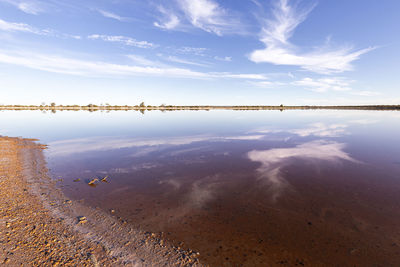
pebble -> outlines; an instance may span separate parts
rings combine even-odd
[[[87,218],[84,216],[79,216],[78,219],[78,223],[83,224],[87,222]]]
[[[96,182],[98,182],[98,179],[96,178],[93,179],[87,184],[91,186],[96,186]]]

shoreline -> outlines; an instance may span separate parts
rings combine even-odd
[[[89,208],[79,201],[70,201],[56,185],[57,181],[50,178],[42,150],[47,147],[37,143],[32,139],[5,137],[0,137],[0,204],[0,264],[7,264],[11,266],[27,264],[31,266],[49,265],[86,266],[201,266],[197,258],[198,254],[190,250],[185,251],[164,242],[162,234],[145,232],[139,229],[133,229],[121,219],[96,209]]]
[[[208,106],[200,105],[202,106],[174,106],[170,105],[152,106],[148,105],[134,106],[124,105],[126,106],[112,105],[94,105],[90,104],[85,106],[73,105],[39,105],[41,106],[33,105],[0,105],[0,110],[26,110],[57,111],[78,111],[82,110],[87,111],[115,111],[122,110],[126,111],[131,110],[144,112],[143,111],[159,110],[164,111],[191,110],[281,110],[279,111],[288,110],[364,110],[395,111],[400,110],[400,105],[362,105],[330,106],[309,105],[301,106],[287,106],[283,105],[275,106],[264,105],[258,106]]]

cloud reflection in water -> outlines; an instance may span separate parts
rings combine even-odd
[[[57,141],[49,143],[49,148],[47,152],[50,156],[67,156],[78,153],[113,150],[116,149],[137,147],[166,146],[174,146],[192,144],[190,143],[205,141],[220,141],[247,140],[257,140],[262,139],[265,135],[251,135],[229,136],[222,137],[203,135],[196,136],[191,136],[173,137],[160,139],[154,138],[129,138],[107,137],[92,137]],[[149,148],[145,151],[142,150],[138,155],[134,154],[131,156],[141,156],[147,152],[147,151],[152,152],[158,149]]]
[[[282,168],[285,167],[290,159],[313,160],[319,160],[335,162],[342,160],[358,163],[361,163],[349,156],[348,153],[344,152],[345,144],[334,142],[329,142],[322,140],[317,140],[315,141],[309,142],[290,148],[278,148],[260,151],[258,150],[251,150],[247,155],[250,160],[261,163],[261,166],[257,169],[258,175],[258,180],[263,182],[268,186],[271,196],[274,201],[278,198],[284,188],[288,188],[289,184],[282,174]]]

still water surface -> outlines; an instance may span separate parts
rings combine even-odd
[[[53,179],[64,179],[59,184],[65,194],[90,206],[102,209],[110,214],[146,231],[161,232],[165,239],[179,246],[200,252],[200,260],[212,266],[318,265],[349,266],[400,266],[400,112],[384,111],[294,111],[183,111],[165,112],[153,111],[142,114],[138,112],[59,112],[55,114],[36,111],[9,111],[0,113],[0,135],[37,138],[49,146],[45,153]],[[86,184],[94,178],[100,179],[92,186]],[[106,176],[107,182],[99,181]]]

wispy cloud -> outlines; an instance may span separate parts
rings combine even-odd
[[[190,54],[198,56],[205,56],[205,52],[208,51],[208,48],[200,47],[190,47],[186,46],[177,49],[176,52],[183,54]]]
[[[159,21],[154,22],[153,25],[159,28],[170,30],[175,29],[180,24],[180,20],[177,15],[176,15],[170,10],[166,10],[164,7],[160,6],[159,5],[158,10],[162,15],[162,16],[159,20]]]
[[[232,57],[228,56],[223,57],[215,56],[214,59],[220,61],[230,62],[232,61]]]
[[[261,81],[252,81],[249,83],[257,87],[262,88],[275,88],[279,87],[283,85],[286,85],[286,83],[278,81],[263,80]]]
[[[249,59],[254,62],[259,63],[264,62],[279,65],[288,65],[297,66],[303,69],[319,73],[335,73],[353,70],[352,62],[358,59],[362,55],[374,49],[375,48],[368,48],[359,50],[355,50],[351,47],[341,47],[337,48],[323,47],[304,53],[299,52],[299,48],[292,44],[289,41],[298,25],[304,21],[315,5],[301,8],[297,5],[290,5],[288,0],[279,0],[276,3],[272,13],[272,18],[264,20],[260,39],[265,45],[265,49],[255,50],[249,55]]]
[[[289,164],[291,159],[308,160],[315,160],[335,162],[342,160],[358,163],[360,163],[344,151],[345,145],[346,144],[334,142],[329,142],[321,140],[317,140],[299,145],[291,148],[278,148],[260,151],[258,150],[249,151],[248,158],[253,161],[261,163],[261,166],[257,169],[258,175],[258,180],[266,185],[271,195],[272,200],[276,201],[284,189],[289,187],[289,182],[287,181],[282,173],[282,169]]]
[[[161,65],[161,63],[156,61],[150,60],[144,57],[143,56],[130,54],[131,55],[127,55],[128,58],[132,60],[132,62],[138,65],[145,66],[157,66]]]
[[[177,63],[188,65],[198,66],[205,67],[209,67],[209,64],[202,62],[198,62],[185,59],[174,56],[165,56],[161,54],[158,55],[164,59],[164,60],[172,62]]]
[[[136,75],[147,76],[176,77],[199,78],[210,78],[210,75],[205,73],[197,72],[182,68],[168,68],[144,66],[116,64],[98,61],[87,61],[79,59],[67,58],[62,56],[33,53],[29,53],[18,51],[4,51],[0,50],[0,62],[27,67],[50,72],[76,75],[87,76],[99,76],[103,75],[114,76],[138,76]]]
[[[144,41],[139,41],[130,37],[122,36],[113,36],[107,35],[93,34],[89,36],[88,35],[88,39],[97,40],[102,40],[108,42],[113,42],[122,44],[128,46],[132,46],[142,48],[152,48],[157,47],[157,45],[150,42]]]
[[[0,20],[0,31],[15,32],[22,32],[34,34],[39,35],[48,36],[67,39],[68,38],[77,39],[81,39],[81,37],[82,36],[63,33],[61,33],[52,29],[39,29],[30,25],[24,23],[8,22],[1,19]]]
[[[198,79],[213,79],[218,78],[241,79],[255,79],[257,80],[266,78],[263,74],[242,74],[194,71],[186,68],[156,66],[147,66],[129,65],[117,64],[99,61],[92,61],[79,59],[69,58],[61,56],[27,52],[23,51],[4,50],[0,50],[0,62],[8,64],[16,65],[49,72],[85,76],[93,77],[104,76],[147,76],[170,77],[174,77]]]
[[[239,33],[241,30],[240,23],[230,16],[230,14],[217,3],[211,0],[178,0],[179,3],[183,11],[190,22],[194,26],[208,32],[214,33],[220,36],[226,34]]]
[[[126,56],[129,58],[136,64],[144,66],[150,66],[167,67],[171,67],[171,65],[155,60],[151,60],[143,56],[130,54]],[[174,56],[167,56],[161,53],[157,53],[157,55],[162,61],[166,61],[176,63],[187,65],[206,67],[210,66],[209,65],[209,64],[201,62],[192,61],[181,58]]]
[[[203,57],[206,56],[206,52],[208,51],[208,48],[202,47],[196,47],[185,46],[175,49],[175,52],[180,54],[187,55],[191,55]]]
[[[4,2],[10,4],[14,6],[20,10],[28,14],[37,15],[40,13],[44,12],[44,5],[42,2],[31,0],[22,1],[14,0],[0,0],[0,2]]]
[[[125,21],[129,21],[129,18],[123,17],[111,12],[100,9],[97,9],[98,12],[103,16],[107,18],[109,18],[117,20],[122,22]]]
[[[216,76],[214,77],[225,78],[237,78],[241,79],[258,80],[265,80],[269,78],[266,75],[262,74],[234,74],[226,72],[221,72],[223,73],[212,73]]]
[[[296,86],[300,86],[304,88],[309,89],[316,92],[324,92],[332,90],[335,91],[347,91],[351,90],[350,83],[352,82],[350,81],[340,77],[332,77],[328,78],[321,78],[317,79],[309,78],[304,78],[301,80],[295,81],[291,83]]]
[[[8,22],[1,19],[0,20],[0,30],[4,31],[17,32],[26,32],[35,34],[44,35],[48,34],[50,32],[47,30],[40,30],[27,24],[23,23]]]

